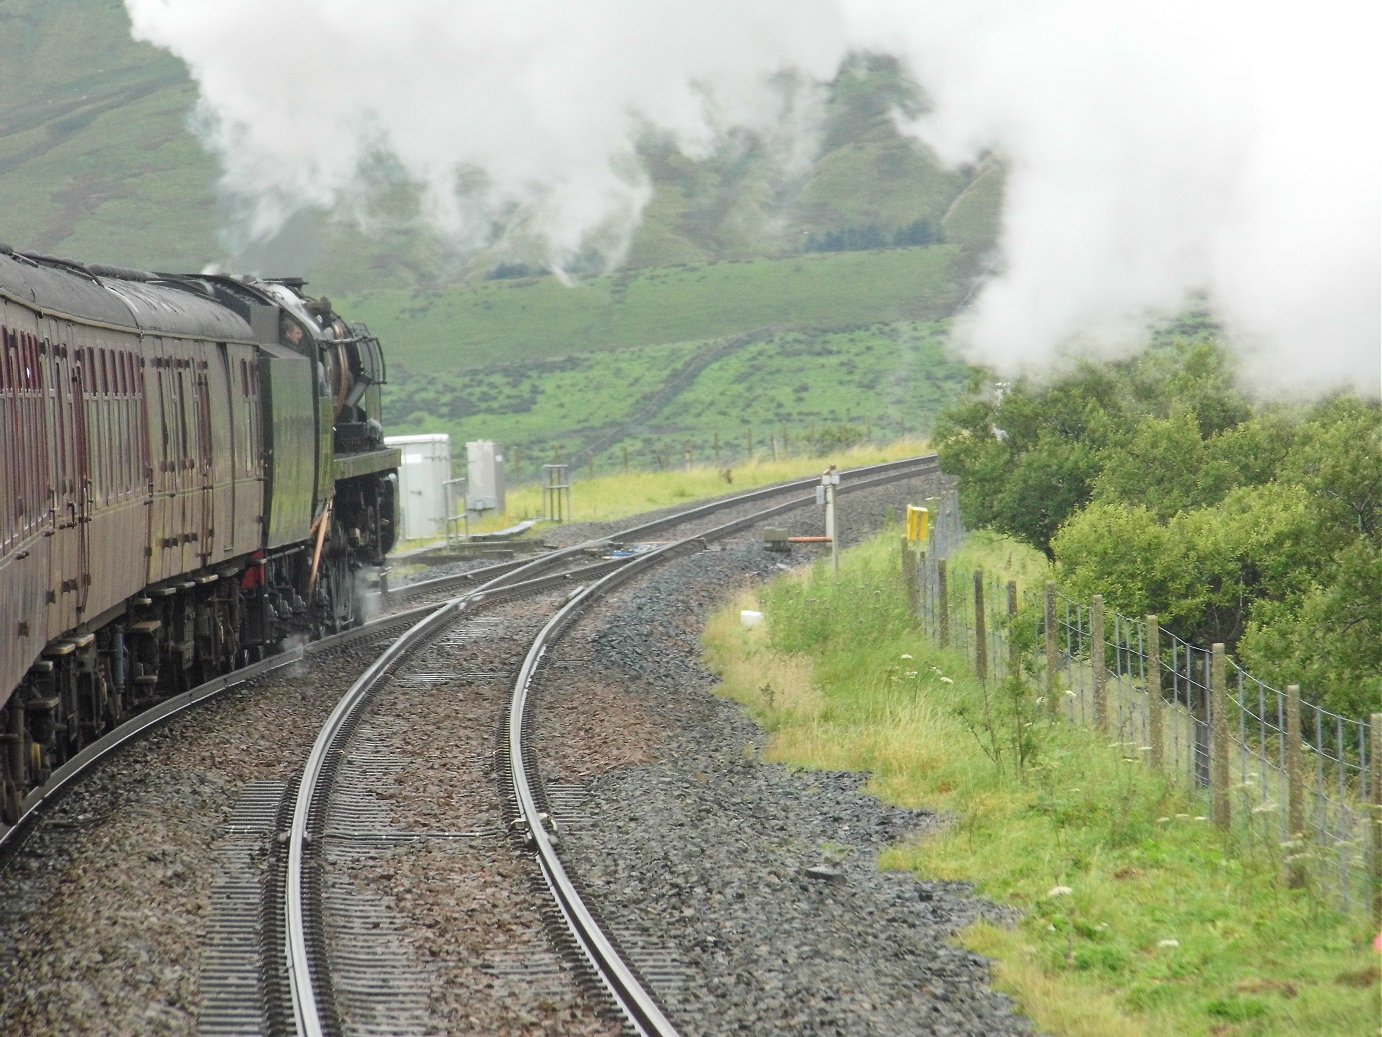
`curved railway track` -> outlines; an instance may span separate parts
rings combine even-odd
[[[515,683],[503,753],[517,811],[508,828],[522,832],[572,936],[630,1024],[640,1033],[670,1035],[677,1032],[656,997],[600,921],[565,868],[548,827],[549,812],[536,773],[536,756],[523,740],[529,718],[528,689],[548,647],[594,598],[663,560],[707,544],[811,501],[795,495],[817,481],[808,480],[706,505],[642,524],[610,537],[606,543],[621,544],[677,527],[692,526],[680,539],[553,578],[521,579],[533,571],[590,549],[586,543],[529,564],[507,567],[467,596],[449,601],[417,624],[380,656],[351,688],[324,727],[307,762],[295,805],[290,840],[285,938],[298,1032],[315,1035],[339,1030],[339,1015],[329,1001],[327,942],[312,909],[321,893],[311,871],[309,847],[322,841],[329,788],[324,780],[332,761],[346,755],[345,742],[388,675],[409,655],[452,623],[460,612],[496,598],[592,576],[594,582],[580,583],[531,643]],[[899,464],[853,476],[852,487],[879,485],[915,473],[916,464]],[[704,523],[747,508],[747,513],[707,528]],[[386,1018],[395,1017],[396,1006],[386,1006]],[[926,461],[923,469],[934,470],[934,461]]]
[[[333,708],[303,772],[288,779],[247,783],[224,831],[241,832],[249,842],[222,845],[221,853],[253,859],[221,882],[230,909],[214,912],[207,931],[218,935],[218,949],[202,950],[199,1032],[432,1032],[423,1009],[384,998],[338,1006],[335,996],[355,980],[335,980],[320,906],[360,925],[352,900],[323,896],[323,882],[343,885],[324,871],[322,854],[332,843],[369,842],[368,834],[343,838],[327,828],[331,795],[322,777],[336,775],[353,756],[337,739],[359,729],[372,693],[404,671],[404,655],[426,651],[421,642],[444,627],[476,622],[481,609],[503,609],[519,595],[544,596],[551,614],[521,658],[504,667],[514,697],[502,732],[512,804],[483,821],[432,818],[425,831],[397,824],[377,842],[441,844],[492,842],[511,845],[518,840],[537,862],[573,935],[561,969],[570,968],[572,956],[589,958],[601,982],[573,981],[575,991],[602,986],[614,993],[627,1024],[641,1033],[675,1033],[660,996],[643,980],[642,972],[659,972],[657,951],[629,959],[569,875],[549,819],[569,812],[537,776],[537,752],[526,744],[532,689],[551,659],[551,648],[586,607],[641,571],[728,537],[772,515],[814,503],[815,478],[668,515],[522,563],[508,563],[397,588],[383,597],[389,617],[224,680],[221,687],[265,681],[335,652],[361,658],[370,646],[390,645]],[[845,474],[842,491],[935,472],[934,460]],[[611,1016],[605,1009],[589,1008],[590,1015],[568,1016],[550,1032],[607,1032]],[[203,688],[142,722],[146,730],[164,725],[176,709],[211,700],[218,688]],[[75,780],[75,769],[31,798],[31,809],[62,802],[58,792]],[[378,782],[380,736],[358,758],[376,758],[376,770],[357,771],[353,781]],[[527,964],[491,963],[491,972],[529,980]],[[277,859],[282,868],[275,877],[264,878],[259,858]],[[273,949],[280,918],[287,934],[281,953]],[[382,706],[378,716],[404,715],[405,706]],[[471,642],[494,640],[494,628],[470,635]],[[366,952],[369,973],[379,966],[380,954]],[[488,762],[490,750],[471,750],[469,756]],[[428,730],[427,721],[412,720],[414,732]],[[417,1029],[387,1024],[412,1018]],[[252,963],[261,970],[257,979],[243,971]],[[110,745],[92,759],[109,761]],[[374,1029],[362,1021],[374,1010]],[[337,938],[338,949],[356,940]],[[363,924],[388,928],[376,918]],[[427,597],[442,604],[416,605]],[[534,612],[527,597],[521,611]]]

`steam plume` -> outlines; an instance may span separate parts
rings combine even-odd
[[[1147,315],[1171,311],[1203,291],[1243,348],[1247,374],[1266,389],[1352,387],[1382,393],[1379,340],[1382,282],[1377,66],[1359,5],[1339,0],[1298,5],[1084,0],[708,0],[515,0],[502,6],[470,0],[238,0],[126,0],[136,36],[167,48],[185,61],[200,89],[199,121],[206,143],[222,160],[226,188],[250,201],[249,230],[264,237],[303,205],[360,209],[371,168],[391,164],[421,187],[428,217],[464,248],[482,245],[500,223],[540,233],[558,265],[594,238],[625,244],[652,191],[630,144],[640,125],[660,126],[694,157],[731,126],[778,127],[799,105],[783,89],[827,81],[851,51],[893,53],[921,85],[931,109],[903,126],[954,164],[995,152],[1008,170],[1001,256],[956,334],[972,356],[1006,371],[1046,367],[1062,348],[1129,349]]]

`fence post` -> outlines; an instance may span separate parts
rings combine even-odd
[[[1160,655],[1159,620],[1157,616],[1148,614],[1145,618],[1145,638],[1147,649],[1147,670],[1146,690],[1148,698],[1150,761],[1158,770],[1164,765],[1164,722]]]
[[[902,563],[902,571],[910,614],[914,617],[919,614],[919,589],[917,577],[918,566],[916,557],[906,536],[902,536],[901,541]]]
[[[1210,683],[1210,773],[1212,788],[1212,814],[1214,823],[1223,828],[1229,827],[1231,820],[1231,805],[1229,797],[1229,744],[1230,728],[1228,714],[1228,686],[1225,644],[1215,642],[1212,646],[1212,657]]]
[[[981,683],[988,684],[988,671],[983,576],[982,570],[975,570],[974,575],[975,636],[976,642],[975,664],[978,677]]]
[[[1107,677],[1105,664],[1104,600],[1102,595],[1093,595],[1091,623],[1090,658],[1093,675],[1093,706],[1096,729],[1101,732],[1107,732],[1108,722],[1106,692]]]
[[[1286,690],[1287,694],[1286,706],[1285,761],[1288,791],[1287,819],[1289,840],[1302,840],[1305,826],[1304,817],[1304,789],[1301,760],[1300,687],[1296,685],[1289,685]],[[1289,888],[1302,888],[1305,884],[1305,873],[1298,860],[1288,866],[1287,880]],[[1299,858],[1298,852],[1291,855]]]
[[[1018,595],[1017,584],[1015,580],[1009,580],[1007,586],[1008,632],[1007,632],[1009,652],[1009,677],[1016,677],[1020,675],[1020,668],[1021,664],[1019,639],[1016,635],[1016,618],[1018,611]]]
[[[937,562],[937,586],[939,617],[939,642],[942,648],[948,648],[950,640],[950,624],[948,586],[948,566],[946,560],[942,559]]]
[[[1371,887],[1374,892],[1372,908],[1375,916],[1382,908],[1382,713],[1372,713],[1369,722],[1370,765],[1371,849]]]
[[[1048,581],[1045,586],[1044,612],[1046,671],[1046,692],[1049,713],[1055,714],[1059,709],[1057,694],[1057,681],[1059,653],[1057,641],[1056,606],[1056,584],[1052,581]]]

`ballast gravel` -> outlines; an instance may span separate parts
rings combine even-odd
[[[671,1017],[685,1034],[1028,1034],[1034,1031],[1006,997],[992,992],[988,962],[953,944],[955,930],[983,918],[1003,924],[1006,912],[978,900],[967,886],[878,871],[877,855],[887,844],[923,837],[946,822],[928,813],[891,808],[863,791],[868,775],[794,771],[761,761],[766,737],[738,706],[714,696],[714,679],[701,664],[700,633],[707,618],[734,589],[781,572],[782,558],[749,537],[665,565],[657,580],[611,595],[594,616],[575,625],[553,652],[587,658],[604,672],[565,680],[555,667],[543,682],[540,730],[545,781],[583,787],[582,805],[559,818],[565,855],[606,917],[619,918],[634,961],[651,960],[647,971],[668,977],[653,984]],[[843,545],[871,534],[921,496],[938,492],[915,482],[849,495]],[[616,744],[624,761],[594,773],[579,745]],[[818,519],[806,508],[791,519],[799,526]],[[610,687],[621,688],[618,710],[608,709]],[[560,740],[572,729],[584,732],[574,747]]]

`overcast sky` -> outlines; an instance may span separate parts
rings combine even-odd
[[[814,86],[831,78],[847,53],[864,48],[897,56],[934,103],[926,117],[903,127],[955,165],[994,150],[1009,170],[999,275],[980,292],[955,335],[969,357],[1010,372],[1047,367],[1060,350],[1113,354],[1128,348],[1148,314],[1172,312],[1194,292],[1206,292],[1230,328],[1254,384],[1279,391],[1353,387],[1382,394],[1382,170],[1375,27],[1357,2],[1284,3],[1068,0],[511,0],[502,5],[471,0],[125,0],[137,36],[182,57],[201,91],[197,122],[207,146],[222,159],[225,189],[252,201],[244,232],[270,236],[297,207],[360,205],[362,166],[385,153],[424,188],[428,217],[462,248],[484,244],[496,219],[519,220],[542,235],[557,265],[594,232],[632,228],[651,193],[630,145],[634,130],[645,121],[672,133],[689,155],[703,154],[728,126],[748,126],[808,148]],[[784,91],[782,70],[796,70],[797,92]]]

